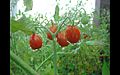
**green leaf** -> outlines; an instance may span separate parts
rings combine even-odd
[[[33,4],[33,0],[22,0],[24,1],[24,5],[26,6],[25,12],[26,11],[32,10]]]
[[[55,8],[54,20],[57,21],[58,21],[60,17],[59,14],[59,6],[57,4]]]
[[[86,44],[89,45],[94,45],[95,41],[87,41]]]
[[[103,45],[103,42],[99,41],[98,41],[92,40],[94,41],[87,41],[86,44],[89,45]]]
[[[14,21],[16,20],[11,20],[10,26],[11,32],[14,32],[12,33],[19,31],[20,30],[24,32],[24,33],[28,35],[32,34],[33,31],[29,28],[27,26],[24,22]]]
[[[108,63],[104,61],[102,68],[102,75],[110,75],[110,71],[108,65],[106,64]]]

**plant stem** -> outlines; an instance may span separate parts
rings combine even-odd
[[[73,54],[73,52],[57,52],[57,54]]]
[[[56,47],[56,43],[54,38],[53,40],[53,49],[54,53],[53,54],[53,58],[54,70],[54,75],[57,75],[58,71],[57,73],[57,58]]]
[[[44,60],[39,66],[36,71],[38,71],[41,66],[49,59],[53,56],[53,52],[49,57]]]
[[[38,75],[37,72],[26,63],[19,57],[16,55],[11,51],[10,52],[10,58],[18,65],[28,72],[32,75]]]

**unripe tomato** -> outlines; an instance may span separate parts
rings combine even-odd
[[[57,37],[57,40],[58,44],[62,47],[64,47],[70,44],[68,43],[66,37],[65,36],[65,32],[63,31],[61,32],[59,32],[56,37]]]
[[[57,26],[55,25],[53,25],[49,28],[52,33],[55,33],[57,30]],[[51,40],[52,40],[52,36],[48,31],[47,36],[47,38]]]
[[[90,18],[88,17],[90,16],[84,16],[86,17],[82,17],[81,22],[83,25],[88,24]]]
[[[30,41],[29,39],[30,46],[33,50],[36,49],[43,47],[42,46],[42,38],[38,35],[34,33],[34,35],[33,33],[30,37]]]
[[[80,39],[80,31],[78,27],[76,26],[69,26],[71,25],[67,26],[66,33],[65,35],[67,39],[70,43],[75,43],[79,41]]]

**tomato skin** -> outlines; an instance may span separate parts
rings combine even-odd
[[[42,38],[38,35],[34,33],[34,35],[33,33],[30,37],[29,43],[31,48],[34,50],[42,47]]]
[[[55,25],[53,25],[49,28],[52,33],[55,33],[57,30],[57,26]],[[52,36],[49,31],[48,33],[47,31],[47,38],[51,40],[52,40]]]
[[[78,27],[76,26],[74,26],[68,25],[66,31],[66,35],[65,35],[68,41],[73,44],[73,43],[77,43],[80,39],[80,31]]]
[[[63,32],[59,32],[56,37],[57,37],[57,41],[60,46],[63,47],[70,45],[69,44],[67,41],[66,37],[65,36],[65,31],[61,31]]]

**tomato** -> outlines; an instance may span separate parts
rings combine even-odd
[[[59,32],[56,37],[57,37],[57,40],[58,44],[62,47],[64,47],[70,44],[68,43],[66,38],[65,35],[65,31],[61,31],[63,32]]]
[[[55,33],[57,30],[57,26],[55,25],[53,25],[49,28],[52,33]],[[52,36],[49,31],[48,33],[47,31],[47,38],[51,40],[52,40]]]
[[[38,35],[34,33],[34,35],[33,33],[30,37],[30,41],[29,39],[30,46],[33,50],[36,49],[43,47],[42,46],[42,38]]]
[[[76,26],[69,26],[71,25],[67,26],[66,33],[65,35],[67,39],[70,43],[77,43],[80,39],[80,31],[78,27]]]
[[[86,24],[88,24],[89,20],[89,16],[85,15],[87,16],[82,17],[81,22],[81,23],[85,25]]]

